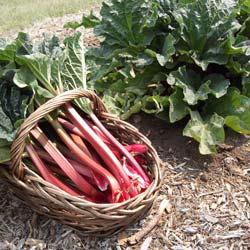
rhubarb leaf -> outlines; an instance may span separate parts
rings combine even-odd
[[[198,0],[196,1],[189,1],[189,3],[181,5],[183,6],[177,9],[174,14],[176,20],[179,24],[180,28],[180,37],[185,45],[185,49],[188,48],[187,52],[198,66],[199,66],[205,71],[210,63],[215,63],[220,65],[227,64],[228,56],[223,47],[223,43],[237,31],[240,29],[241,25],[237,22],[236,17],[239,8],[237,1],[233,0],[226,1],[224,0]]]
[[[61,73],[64,86],[64,89],[78,88],[82,88],[87,89],[87,81],[86,83],[87,75],[87,70],[85,61],[85,57],[86,49],[83,44],[82,34],[80,32],[76,32],[73,36],[67,37],[64,42],[66,47],[65,49],[67,54],[66,55],[62,71]]]
[[[1,113],[2,118],[1,121],[1,125],[7,132],[6,136],[9,138],[1,137],[0,138],[4,138],[8,140],[13,137],[14,132],[21,122],[27,115],[28,108],[32,100],[33,96],[33,92],[28,88],[20,88],[15,85],[13,81],[14,73],[16,72],[11,71],[7,71],[7,73],[0,78],[0,92],[1,94],[0,99]]]
[[[14,41],[10,41],[6,39],[1,38],[0,41],[0,61],[5,61],[14,62],[17,54],[28,54],[32,52],[33,48],[33,47],[30,41],[29,36],[25,33],[20,32],[17,37]]]
[[[111,55],[108,51],[112,51],[112,55],[116,50],[123,48],[123,54],[126,50],[129,54],[140,51],[143,51],[146,45],[150,44],[154,36],[154,33],[150,32],[147,33],[146,30],[154,25],[157,20],[157,7],[154,1],[135,0],[125,1],[114,0],[104,1],[101,10],[102,19],[100,25],[95,27],[95,34],[98,36],[104,37],[104,40],[102,44],[104,50],[107,55]]]
[[[217,152],[216,150],[216,146],[224,141],[225,134],[224,133],[224,119],[220,116],[216,114],[216,113],[204,120],[202,118],[199,113],[200,112],[194,111],[190,111],[191,119],[188,123],[184,129],[183,134],[185,136],[191,137],[195,139],[195,140],[199,142],[199,150],[201,154],[212,154]]]
[[[188,69],[184,66],[175,71],[171,72],[167,80],[170,85],[173,85],[183,89],[184,101],[191,105],[196,105],[200,100],[204,100],[208,99],[208,94],[212,94],[218,98],[226,94],[228,86],[231,84],[223,75],[219,74],[210,74],[203,78],[197,73],[194,71]]]
[[[186,116],[189,112],[188,106],[186,102],[183,101],[184,97],[182,89],[181,89],[177,87],[175,92],[171,95],[169,97],[169,104],[170,102],[169,111],[169,118],[171,123],[173,123],[180,120]]]
[[[76,21],[72,21],[68,22],[64,25],[64,28],[67,28],[76,29],[82,26],[86,28],[93,28],[97,25],[100,24],[100,19],[95,15],[94,14],[92,10],[89,15],[87,15],[83,14],[81,22]]]
[[[250,98],[246,96],[241,95],[240,91],[238,89],[234,88],[229,88],[229,89],[226,95],[219,99],[210,100],[210,101],[207,105],[206,111],[210,113],[215,112],[219,115],[225,118],[225,124],[229,127],[237,132],[245,134],[250,134]]]

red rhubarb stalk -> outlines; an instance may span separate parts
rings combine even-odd
[[[86,167],[88,167],[94,171],[94,172],[99,174],[105,178],[108,182],[109,183],[112,194],[112,201],[114,202],[118,202],[117,197],[118,193],[120,196],[121,188],[118,182],[114,177],[108,170],[104,168],[87,155],[75,144],[57,120],[53,120],[51,117],[47,117],[47,118],[56,131],[60,138],[71,151],[74,154],[79,158]],[[125,197],[126,199],[129,197]]]
[[[137,195],[137,191],[132,187],[129,178],[124,171],[121,164],[109,148],[95,133],[85,121],[72,106],[71,104],[67,103],[65,106],[71,119],[73,122],[84,135],[89,142],[95,149],[103,160],[107,165],[122,187],[125,186],[126,191],[128,191],[132,197],[136,195]]]
[[[128,163],[137,170],[137,171],[142,177],[149,186],[151,182],[149,178],[144,170],[138,163],[134,158],[122,144],[106,129],[100,121],[95,115],[94,113],[91,113],[90,116],[92,120],[96,125],[109,140],[118,148],[127,159]]]
[[[106,178],[103,178],[103,176],[91,170],[92,169],[84,166],[83,167],[82,161],[68,150],[64,145],[57,143],[57,146],[62,153],[62,154],[66,156],[72,165],[77,170],[75,162],[81,164],[82,171],[86,171],[86,175],[84,174],[86,176],[90,176],[90,171],[92,174],[96,184],[101,191],[105,191],[107,189],[108,183]],[[99,158],[96,152],[91,149],[93,148],[88,146],[88,150],[89,150],[93,160],[100,165],[101,165],[99,159]]]
[[[97,190],[84,179],[74,168],[69,162],[55,146],[47,137],[38,126],[31,130],[31,134],[43,147],[50,155],[55,161],[58,165],[67,175],[77,186],[80,190],[89,196],[100,200],[103,196],[104,195]]]
[[[26,150],[35,167],[37,168],[43,178],[50,183],[58,187],[71,195],[76,196],[81,196],[81,194],[75,191],[67,185],[62,182],[51,173],[49,169],[47,169],[47,168],[37,153],[35,149],[31,144],[27,144],[26,146]]]
[[[92,157],[88,149],[80,136],[73,133],[69,133],[73,141],[77,144],[80,149],[90,157]]]

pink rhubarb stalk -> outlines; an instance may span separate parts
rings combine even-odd
[[[128,163],[137,170],[138,173],[140,174],[147,184],[149,186],[151,182],[148,176],[144,170],[138,163],[134,158],[122,144],[106,129],[100,121],[95,115],[94,113],[91,113],[90,116],[91,119],[102,132],[110,141],[112,144],[116,146],[127,159]]]
[[[55,161],[58,165],[67,175],[77,186],[79,189],[90,197],[92,197],[95,199],[99,200],[103,198],[103,194],[101,193],[97,190],[84,179],[74,168],[69,162],[55,146],[47,137],[38,126],[31,130],[31,134],[43,147],[50,155]]]
[[[131,185],[129,178],[124,171],[121,164],[109,148],[95,133],[85,121],[72,106],[71,104],[67,103],[65,106],[71,119],[73,122],[84,135],[89,142],[95,149],[107,165],[116,178],[120,184],[121,186],[125,186],[125,194],[127,190],[132,197],[136,195],[137,195],[137,190],[134,189]]]
[[[67,185],[62,182],[52,174],[50,170],[48,169],[47,168],[37,153],[35,149],[31,144],[27,144],[26,146],[26,150],[35,167],[37,168],[41,175],[44,179],[45,180],[54,185],[73,196],[81,196],[81,194],[75,191]]]
[[[112,201],[114,202],[118,202],[117,195],[121,196],[120,195],[122,190],[118,182],[114,177],[108,170],[104,168],[82,151],[72,140],[57,120],[53,120],[49,116],[48,119],[51,124],[54,128],[61,139],[74,155],[78,157],[86,167],[88,167],[94,171],[94,172],[99,174],[105,178],[108,182],[112,193]],[[126,196],[126,193],[124,193],[124,196]],[[126,199],[129,197],[125,197]]]

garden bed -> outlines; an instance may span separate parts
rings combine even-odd
[[[220,146],[218,156],[200,156],[197,145],[194,141],[182,136],[182,124],[168,125],[156,118],[141,114],[132,117],[130,121],[152,141],[166,165],[166,169],[163,184],[158,203],[147,218],[125,231],[111,238],[102,239],[86,237],[66,226],[33,212],[10,193],[4,184],[0,182],[0,249],[95,249],[99,250],[120,249],[130,250],[135,249],[171,249],[175,250],[198,249],[250,249],[250,243],[250,146],[250,138],[227,130],[226,142]],[[60,19],[56,18],[29,28],[27,32],[31,33],[33,39],[39,39],[44,31],[49,31],[58,35],[61,39],[71,32],[61,27],[68,19]],[[157,215],[158,206],[162,200],[167,200],[166,208],[160,217],[159,221],[152,231],[144,236],[137,244],[133,245],[129,243],[130,236],[134,234],[139,230],[143,231]],[[86,32],[86,42],[90,44],[94,40],[91,33]]]

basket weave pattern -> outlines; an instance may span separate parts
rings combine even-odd
[[[44,214],[52,218],[59,220],[63,223],[74,227],[83,231],[83,233],[105,236],[109,235],[121,230],[137,220],[145,216],[152,206],[157,196],[160,185],[161,176],[160,169],[161,162],[155,150],[152,146],[150,141],[133,126],[108,113],[104,105],[99,97],[94,92],[78,89],[65,92],[51,99],[41,106],[29,116],[21,126],[11,147],[11,164],[10,168],[0,167],[0,177],[8,183],[14,193],[34,210],[41,214]],[[23,163],[22,156],[25,145],[25,141],[31,129],[35,127],[38,122],[48,114],[68,102],[81,97],[85,97],[92,101],[94,112],[105,126],[118,138],[120,142],[127,144],[138,142],[146,144],[149,149],[146,158],[148,167],[147,171],[153,181],[149,188],[146,191],[131,199],[121,203],[111,204],[97,204],[89,202],[77,197],[72,196],[51,184],[47,182],[34,171]]]

